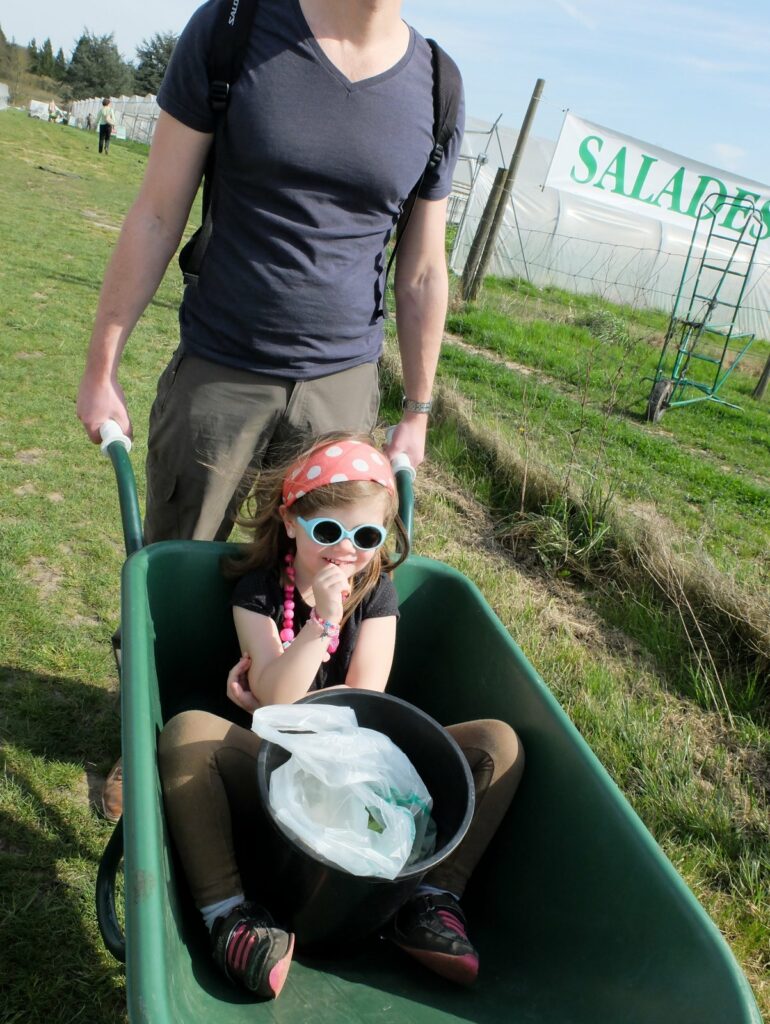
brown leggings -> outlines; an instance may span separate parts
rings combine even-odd
[[[239,825],[237,840],[247,823],[254,820],[254,809],[258,800],[256,763],[261,739],[254,733],[204,711],[186,711],[169,720],[159,740],[159,760],[168,822],[196,905],[201,908],[245,892],[237,859],[233,825]],[[522,773],[525,754],[516,734],[506,723],[495,720],[477,720],[447,727],[469,762],[474,779],[476,804],[471,826],[457,850],[425,877],[424,882],[460,895],[512,801]]]

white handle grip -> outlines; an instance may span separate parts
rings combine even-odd
[[[107,450],[110,444],[116,441],[124,446],[127,452],[131,452],[132,442],[130,438],[124,434],[120,426],[113,419],[108,419],[100,426],[99,430],[102,440],[100,448],[103,454],[107,455]]]
[[[404,452],[399,452],[391,460],[391,466],[394,474],[401,470],[406,470],[409,474],[412,481],[414,481],[416,474],[416,470],[412,465],[408,455]]]

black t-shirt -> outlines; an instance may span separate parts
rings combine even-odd
[[[341,631],[339,646],[328,662],[322,664],[308,692],[344,683],[363,619],[399,615],[397,594],[392,581],[383,573],[377,585],[357,607]],[[232,594],[232,605],[270,617],[281,631],[282,625],[284,594],[278,571],[274,569],[258,569],[245,574],[237,583]],[[297,635],[310,615],[310,609],[305,603],[299,593],[295,591],[294,630]]]

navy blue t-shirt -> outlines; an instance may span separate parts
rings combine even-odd
[[[377,360],[382,348],[382,290],[386,247],[403,203],[420,178],[432,149],[433,109],[431,54],[426,40],[412,29],[405,56],[387,72],[352,84],[323,53],[306,22],[298,0],[260,0],[240,76],[233,87],[221,145],[217,144],[217,177],[213,203],[213,230],[197,288],[187,288],[180,313],[182,343],[187,351],[219,363],[292,379],[311,379]],[[210,0],[194,14],[176,46],[157,99],[162,109],[192,129],[211,133],[215,124],[208,100],[207,58],[215,4]],[[428,200],[448,196],[462,136],[462,104],[457,129],[437,170],[426,174],[419,195]]]

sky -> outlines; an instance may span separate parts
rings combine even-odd
[[[422,33],[433,37],[454,57],[464,76],[468,115],[519,128],[538,77],[546,81],[532,133],[555,141],[566,109],[586,120],[761,183],[770,183],[770,76],[766,57],[770,50],[770,1],[762,0],[680,2],[669,0],[403,0],[403,17]],[[96,6],[92,0],[38,0],[33,4],[14,4],[0,9],[0,25],[8,38],[26,44],[33,36],[39,44],[49,36],[55,53],[60,46],[68,57],[84,27],[98,35],[112,33],[122,56],[133,60],[137,44],[158,32],[179,32],[198,3],[194,0],[133,0]]]

